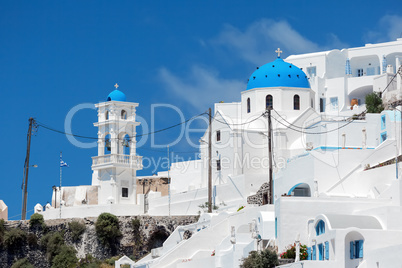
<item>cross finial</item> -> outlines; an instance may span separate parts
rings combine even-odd
[[[116,89],[120,86],[116,83],[114,86]]]
[[[284,52],[279,49],[281,48],[279,48],[275,51],[278,55],[278,58],[280,58],[280,54]]]

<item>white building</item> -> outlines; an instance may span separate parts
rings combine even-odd
[[[313,53],[277,59],[260,67],[251,75],[246,89],[240,93],[239,102],[215,104],[212,126],[200,140],[200,159],[173,164],[170,171],[172,192],[170,197],[153,194],[148,197],[149,210],[144,210],[144,195],[135,196],[136,172],[141,166],[141,158],[135,154],[135,140],[130,140],[130,154],[123,154],[124,147],[118,142],[124,141],[124,134],[135,135],[135,104],[112,98],[107,102],[99,104],[99,121],[95,124],[99,129],[99,157],[94,157],[92,186],[87,187],[97,193],[97,203],[92,205],[75,203],[69,207],[67,203],[61,210],[71,212],[63,215],[85,216],[107,211],[120,215],[124,213],[131,215],[146,212],[150,215],[181,215],[196,214],[207,200],[207,179],[208,143],[211,142],[213,159],[213,203],[219,207],[215,214],[204,214],[196,225],[178,227],[161,248],[153,250],[152,254],[136,263],[135,267],[238,267],[240,257],[248,256],[249,251],[275,245],[280,253],[297,240],[308,247],[309,259],[286,267],[393,267],[402,261],[402,255],[394,253],[402,250],[402,189],[399,166],[392,162],[401,152],[401,116],[399,111],[386,110],[379,114],[365,114],[365,95],[374,92],[380,92],[387,107],[401,98],[401,75],[396,75],[401,65],[402,38],[397,41],[379,44],[368,44],[363,47]],[[257,206],[267,203],[268,181],[268,125],[265,110],[272,107],[274,176],[274,205]],[[111,155],[103,155],[108,133],[110,137]],[[43,213],[49,218],[56,218],[55,210],[49,209]],[[187,229],[194,233],[190,239],[182,240],[183,234]],[[83,195],[75,186],[74,200]],[[122,119],[122,109],[127,113],[127,119]],[[158,176],[167,177],[166,172],[159,172]],[[211,129],[212,141],[207,139]],[[237,211],[244,204],[244,209]]]
[[[246,90],[241,93],[241,101],[237,103],[216,103],[212,131],[213,135],[212,144],[215,165],[213,173],[216,205],[222,202],[229,205],[218,210],[228,210],[210,219],[201,218],[197,225],[204,224],[209,228],[197,228],[193,237],[184,242],[175,232],[162,248],[153,251],[153,258],[149,256],[137,263],[135,267],[238,267],[240,256],[246,257],[249,251],[265,245],[275,245],[280,253],[297,240],[308,247],[309,259],[283,267],[394,267],[402,262],[402,257],[395,253],[401,251],[402,221],[400,171],[392,160],[401,153],[401,117],[399,111],[385,111],[380,114],[358,115],[365,111],[365,95],[374,92],[381,92],[385,103],[390,107],[390,102],[400,99],[401,79],[396,73],[401,65],[402,39],[392,42],[348,49],[328,51],[288,57],[285,61],[278,59],[259,68],[251,76]],[[235,212],[230,208],[258,190],[261,185],[268,180],[267,149],[267,119],[261,116],[269,105],[273,107],[274,194],[275,204],[258,207],[247,205],[245,209]],[[198,190],[197,198],[206,185],[207,131],[201,139],[201,178],[193,178],[202,188]],[[152,201],[162,207],[162,198]],[[183,195],[189,196],[193,192],[190,188]],[[172,200],[183,203],[178,197],[172,196]],[[268,192],[266,187],[260,190]]]

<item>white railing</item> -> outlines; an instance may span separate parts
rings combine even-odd
[[[113,154],[107,154],[109,155],[91,157],[93,161],[92,164],[93,166],[109,164],[119,164],[129,166],[131,167],[142,168],[142,156],[133,155]]]

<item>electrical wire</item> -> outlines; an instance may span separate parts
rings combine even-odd
[[[348,122],[344,125],[332,130],[320,132],[309,132],[297,129],[292,128],[287,125],[286,125],[274,117],[273,117],[278,123],[294,131],[305,134],[310,134],[319,135],[329,133],[340,129],[347,126],[348,125],[354,121],[355,120],[352,120]]]
[[[284,121],[288,124],[294,127],[304,130],[311,129],[319,127],[319,126],[305,128],[300,126],[295,125],[291,123],[281,116],[276,110],[272,109],[273,110],[274,110],[277,115]],[[330,123],[337,123],[347,121],[351,118],[355,117],[353,116],[351,117],[346,118],[348,119],[336,120],[334,120]],[[365,111],[360,114],[356,116],[358,116],[364,113],[365,113]]]
[[[173,128],[186,123],[192,120],[205,114],[207,113],[205,112],[198,115],[192,117],[184,121],[174,125],[170,126],[166,128],[151,132],[143,134],[136,135],[129,138],[133,138],[150,135],[168,130],[169,129]],[[50,127],[43,123],[39,121],[37,121],[38,125],[39,126],[49,130],[52,131],[62,134],[68,135],[81,138],[97,140],[100,139],[97,137],[93,137],[80,135],[69,133],[55,129],[55,128]]]
[[[385,92],[385,91],[390,85],[393,81],[397,75],[402,73],[402,66],[401,66],[392,78],[390,82],[388,84],[384,89],[385,90],[382,90],[381,94]]]
[[[263,114],[258,117],[254,119],[253,120],[238,124],[231,124],[231,125],[236,126],[248,124],[253,122],[257,120],[263,116],[265,115]],[[220,123],[228,125],[229,127],[231,126],[226,122],[224,122],[219,120],[215,118],[214,121],[220,122]]]

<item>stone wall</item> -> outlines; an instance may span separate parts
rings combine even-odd
[[[256,204],[260,206],[267,203],[264,202],[264,195],[267,202],[268,201],[267,198],[269,198],[269,183],[264,183],[260,188],[255,195],[248,196],[247,199],[247,203],[250,204]]]
[[[144,256],[150,252],[152,248],[160,247],[167,238],[174,230],[178,225],[186,225],[196,222],[198,218],[197,216],[174,216],[170,217],[164,216],[129,216],[125,217],[118,217],[119,221],[119,226],[122,233],[122,237],[119,242],[116,253],[112,254],[111,250],[102,246],[96,236],[95,225],[97,218],[72,219],[50,220],[46,220],[46,231],[41,230],[33,230],[29,228],[29,221],[6,221],[6,229],[19,228],[28,233],[33,234],[37,237],[38,244],[34,245],[26,243],[17,252],[10,252],[4,247],[0,247],[0,267],[10,267],[17,260],[26,257],[36,267],[42,267],[46,268],[51,267],[46,258],[46,251],[39,246],[40,240],[46,232],[59,232],[64,234],[64,239],[67,245],[72,246],[76,249],[78,259],[83,258],[88,254],[92,255],[94,258],[103,260],[116,256],[126,255],[138,259]],[[79,241],[73,242],[68,223],[72,221],[77,221],[85,224],[86,229]],[[133,219],[138,219],[140,222],[139,232],[135,234],[131,223]]]

